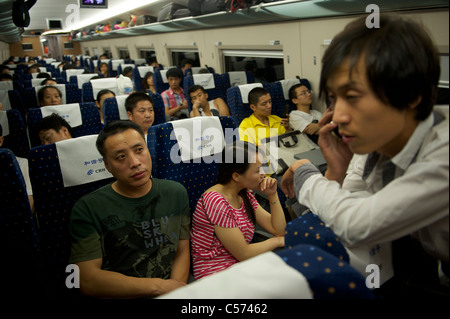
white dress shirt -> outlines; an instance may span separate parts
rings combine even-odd
[[[320,174],[312,164],[304,164],[295,171],[294,184],[298,201],[309,208],[316,214],[331,228],[347,247],[357,247],[361,245],[372,245],[386,243],[410,234],[419,240],[426,252],[447,264],[449,260],[449,111],[448,106],[433,108],[437,115],[433,114],[419,124],[402,151],[390,160],[375,153],[360,157],[353,163],[354,167],[344,181],[342,189],[337,182],[328,180]],[[440,118],[440,122],[436,125],[434,121]]]

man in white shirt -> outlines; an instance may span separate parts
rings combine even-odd
[[[324,177],[308,160],[303,159],[293,164],[283,177],[281,184],[283,191],[316,214],[338,235],[345,246],[352,249],[363,246],[388,244],[392,242],[394,277],[387,283],[391,293],[398,297],[404,297],[411,292],[428,297],[420,287],[426,286],[435,288],[439,260],[443,272],[448,276],[449,244],[449,107],[435,107],[440,70],[438,54],[430,38],[417,23],[382,13],[379,29],[368,29],[365,24],[365,17],[350,23],[332,42],[323,57],[320,90],[330,103],[330,107],[319,122],[320,130],[319,145],[329,167]],[[354,153],[358,154],[350,173],[345,176]],[[402,268],[398,267],[397,260],[412,261]],[[405,239],[409,242],[407,250],[397,245]],[[417,284],[414,292],[406,282]],[[415,267],[422,262],[428,265],[423,268]],[[436,264],[426,262],[427,257]]]
[[[312,98],[312,91],[308,87],[300,83],[293,86],[289,90],[289,97],[291,101],[295,104],[297,109],[290,112],[289,117],[289,123],[290,127],[294,130],[298,130],[304,134],[306,134],[317,144],[319,131],[318,121],[322,118],[322,113],[317,110],[311,108]]]

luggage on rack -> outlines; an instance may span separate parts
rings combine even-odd
[[[226,0],[203,0],[201,4],[201,15],[206,14],[218,12],[227,10],[226,9]]]
[[[162,7],[158,14],[158,20],[156,21],[161,22],[171,20],[174,18],[174,14],[177,10],[182,9],[186,9],[186,7],[182,5],[175,3],[171,2]]]

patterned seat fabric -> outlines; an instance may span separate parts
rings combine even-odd
[[[198,200],[203,192],[216,183],[218,163],[206,163],[202,161],[199,163],[188,162],[190,163],[173,163],[171,159],[171,151],[177,142],[176,139],[171,139],[171,135],[174,130],[171,122],[149,127],[147,143],[152,159],[152,176],[158,178],[172,180],[176,181],[182,184],[186,189],[189,197],[191,213],[193,213]],[[219,117],[224,130],[234,130],[236,127],[235,121],[230,117]],[[226,141],[228,144],[232,139]]]
[[[11,149],[16,156],[22,157],[26,158],[30,149],[30,144],[28,138],[26,126],[20,113],[18,110],[13,109],[6,111],[9,125],[9,135],[4,136],[4,142],[3,147]]]
[[[71,210],[76,201],[83,196],[113,181],[113,178],[101,180],[96,182],[70,187],[64,187],[58,156],[55,144],[50,144],[33,148],[30,152],[29,158],[30,180],[33,187],[33,193],[35,205],[35,210],[39,221],[40,237],[40,242],[45,265],[46,272],[51,284],[62,296],[71,295],[74,293],[65,286],[65,281],[68,274],[65,271],[69,261],[71,241],[69,233],[69,225]]]

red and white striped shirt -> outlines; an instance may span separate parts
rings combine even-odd
[[[203,277],[225,269],[238,262],[238,261],[222,244],[215,234],[214,229],[215,225],[226,228],[239,228],[248,244],[250,243],[254,235],[255,227],[248,217],[243,200],[241,203],[241,207],[238,209],[233,208],[227,200],[220,193],[214,192],[208,192],[203,195],[203,201],[201,197],[197,204],[196,209],[193,215],[191,233],[191,244],[194,276],[197,280]],[[251,192],[247,192],[249,198],[254,210],[256,210],[259,204]]]

